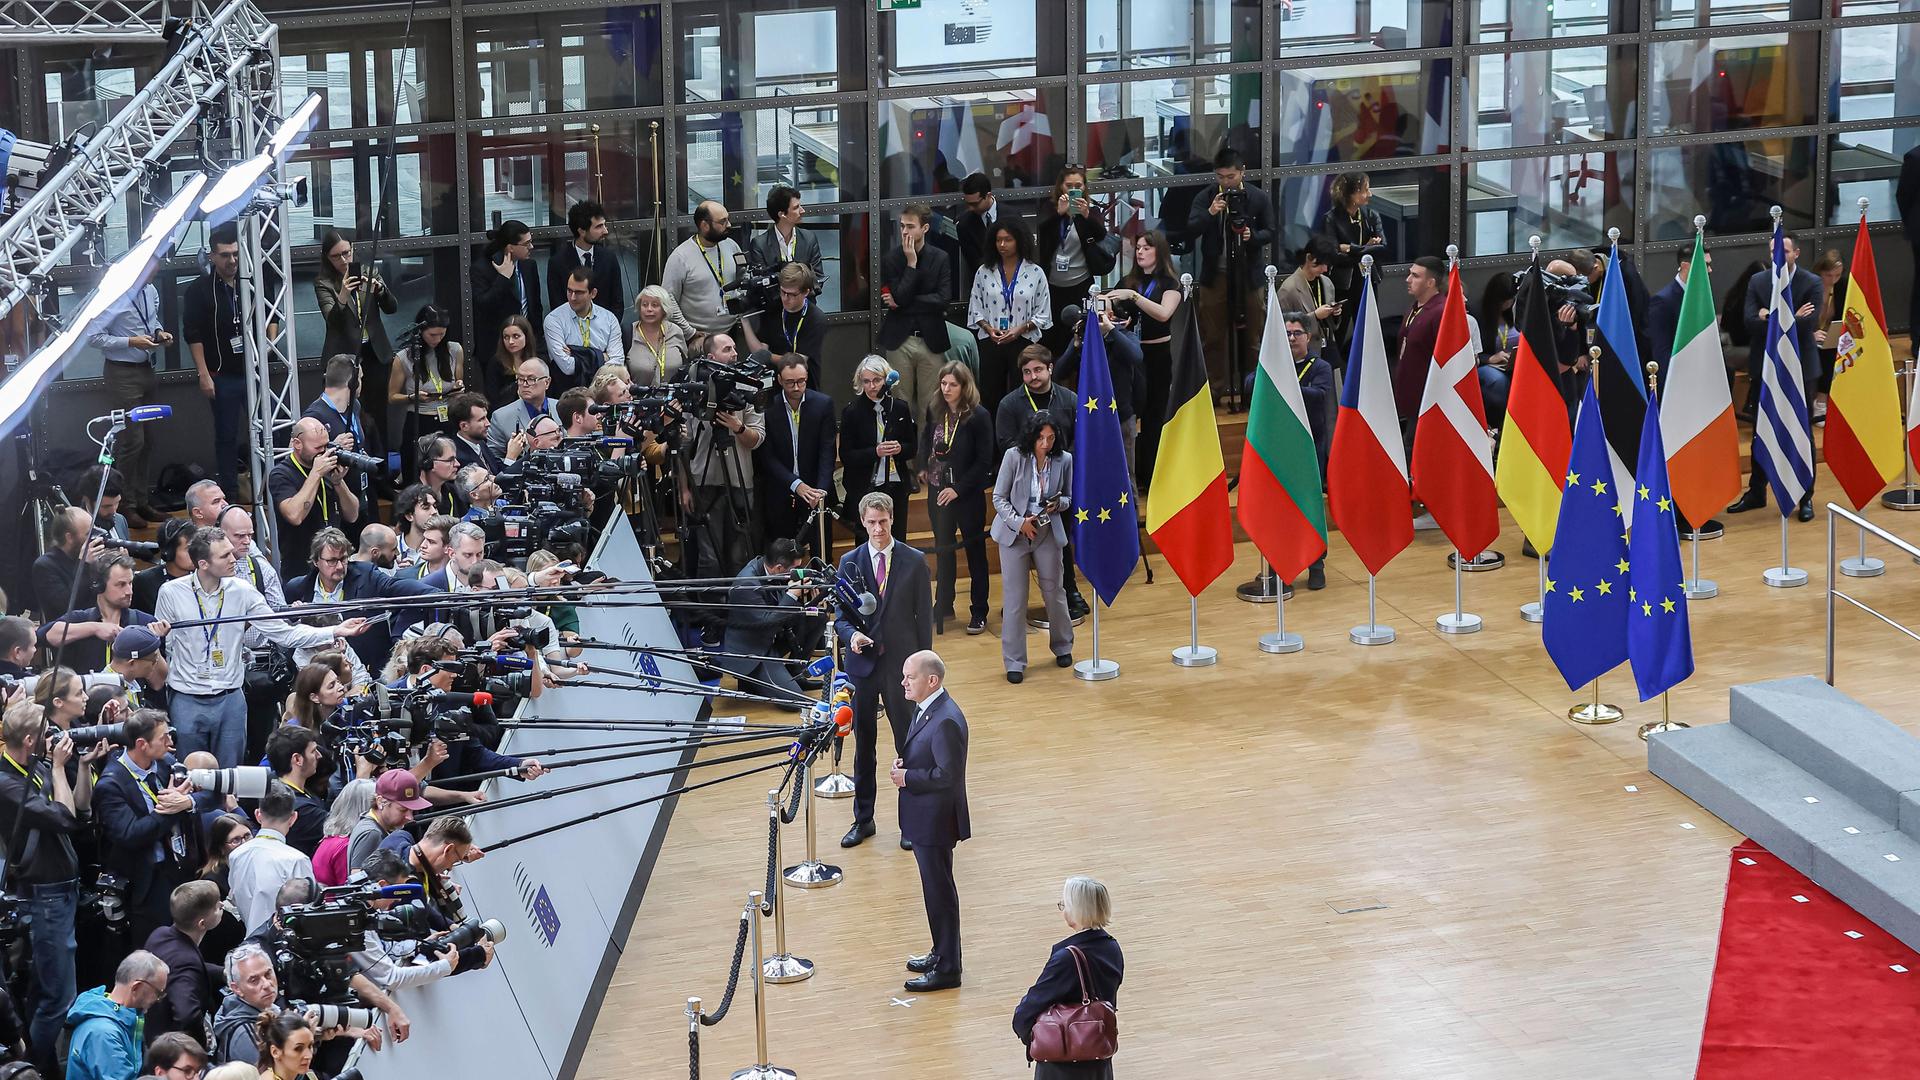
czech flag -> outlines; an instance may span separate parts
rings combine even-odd
[[[1377,575],[1413,538],[1409,480],[1398,418],[1369,267],[1360,276],[1362,285],[1348,364],[1329,460],[1329,503],[1333,519],[1371,575]]]

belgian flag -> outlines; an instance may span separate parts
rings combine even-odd
[[[1233,546],[1226,474],[1196,319],[1190,302],[1179,349],[1173,364],[1171,389],[1147,506],[1147,531],[1191,595],[1197,596],[1233,563]]]

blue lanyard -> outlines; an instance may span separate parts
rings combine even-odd
[[[1003,298],[1003,303],[1007,314],[1011,317],[1014,292],[1017,284],[1020,269],[1016,267],[1013,277],[1009,279],[1006,275],[1003,263],[1000,273],[1002,284],[1001,290]]]
[[[333,405],[331,401],[323,397],[322,400],[330,410],[334,411],[341,421],[355,437],[355,449],[364,449],[364,442],[357,412],[343,412]]]
[[[1143,299],[1151,299],[1158,284],[1158,278],[1149,279],[1141,293]]]

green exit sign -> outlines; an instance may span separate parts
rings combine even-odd
[[[877,10],[881,12],[912,9],[920,9],[922,0],[876,0]]]

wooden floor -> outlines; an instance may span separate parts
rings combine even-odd
[[[1138,574],[1104,624],[1103,650],[1123,664],[1120,680],[1089,685],[1047,666],[1016,688],[1002,681],[996,636],[936,638],[953,671],[948,687],[970,716],[973,839],[958,849],[966,986],[900,1006],[903,957],[928,945],[913,858],[897,848],[893,801],[882,793],[879,840],[843,853],[850,802],[821,802],[820,849],[848,872],[841,886],[813,892],[788,889],[791,948],[819,965],[810,982],[768,988],[771,1058],[807,1078],[1028,1076],[1007,1018],[1063,929],[1054,904],[1063,877],[1088,872],[1108,882],[1127,959],[1120,1076],[1166,1078],[1637,1078],[1691,1076],[1706,1003],[1732,831],[1649,775],[1635,726],[1658,716],[1659,703],[1637,704],[1625,667],[1604,681],[1605,698],[1628,708],[1626,722],[1593,729],[1566,721],[1569,694],[1516,609],[1535,593],[1535,568],[1509,519],[1500,543],[1508,568],[1466,578],[1467,607],[1487,620],[1479,635],[1443,637],[1432,622],[1453,600],[1443,537],[1424,531],[1380,580],[1380,619],[1400,631],[1398,644],[1367,650],[1347,643],[1346,629],[1365,620],[1365,573],[1336,533],[1327,589],[1287,604],[1287,626],[1307,637],[1305,653],[1275,657],[1254,648],[1274,609],[1236,602],[1230,588],[1255,570],[1251,548],[1201,602],[1201,638],[1221,651],[1218,667],[1183,671],[1167,655],[1187,637],[1187,597],[1169,572],[1148,588]],[[717,1002],[743,897],[763,870],[764,793],[744,783],[701,791],[682,799],[579,1073],[586,1080],[683,1075],[686,996]],[[1826,517],[1792,528],[1795,563],[1810,569],[1811,587],[1777,592],[1759,580],[1778,555],[1778,517],[1771,511],[1727,518],[1728,537],[1703,545],[1703,569],[1722,594],[1692,607],[1697,674],[1672,696],[1674,717],[1696,724],[1725,721],[1729,685],[1822,669]],[[1862,614],[1842,611],[1839,686],[1900,721],[1914,646]],[[752,1003],[745,984],[731,1016],[702,1037],[706,1077],[723,1077],[754,1060]],[[1920,621],[1920,567],[1891,556],[1886,577],[1845,583],[1852,593],[1911,624]],[[1874,519],[1920,538],[1920,519],[1874,509]],[[787,863],[799,860],[799,826],[788,832]]]

